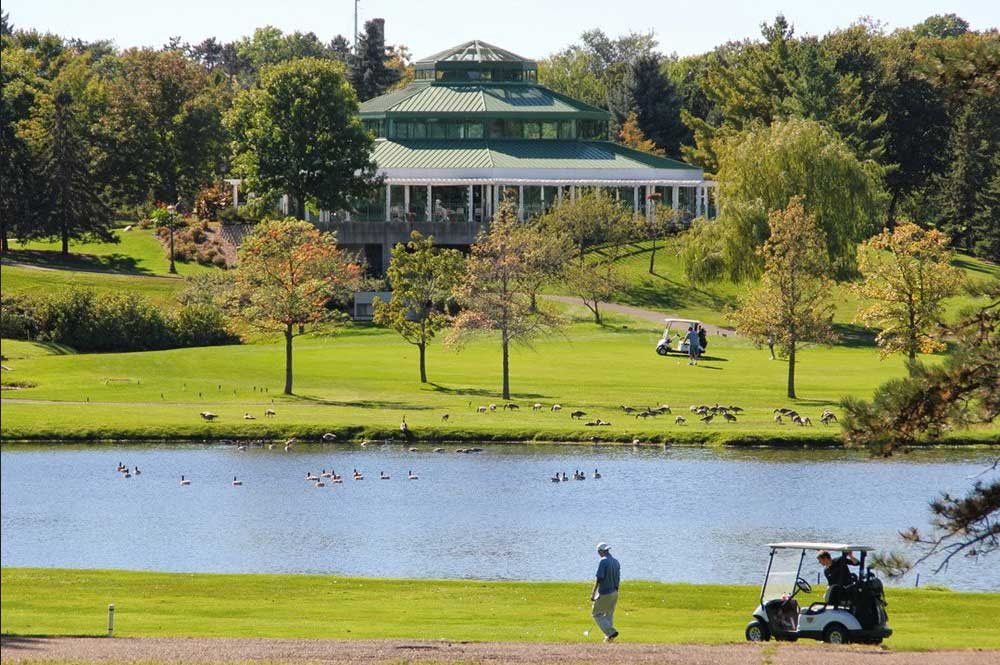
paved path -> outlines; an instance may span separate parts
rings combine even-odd
[[[674,665],[851,665],[982,665],[1000,662],[1000,651],[964,651],[920,653],[897,653],[874,647],[848,646],[830,647],[820,644],[788,644],[678,645],[617,643],[610,645],[600,643],[572,644],[489,642],[463,643],[411,640],[312,640],[233,638],[27,638],[3,636],[0,645],[4,662],[52,659],[131,662],[145,661],[194,662],[250,661],[336,663],[403,663],[436,662],[542,664],[607,664],[612,663]]]
[[[600,308],[606,311],[618,313],[659,324],[663,324],[665,318],[687,318],[668,313],[613,303],[600,303]],[[542,298],[550,301],[583,306],[581,299],[575,296],[543,295]],[[708,324],[703,324],[709,334],[735,335],[734,329]]]

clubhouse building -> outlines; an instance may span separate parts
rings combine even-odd
[[[504,200],[514,202],[523,220],[592,188],[602,188],[641,214],[651,214],[656,205],[668,205],[688,216],[716,216],[715,183],[704,180],[702,170],[682,162],[637,151],[608,140],[609,113],[550,90],[537,83],[537,63],[484,42],[471,41],[415,62],[415,81],[404,88],[364,102],[359,110],[364,124],[376,135],[374,159],[384,183],[371,200],[360,202],[351,212],[321,212],[308,216],[318,226],[336,231],[340,245],[364,252],[372,272],[383,273],[393,244],[407,241],[412,229],[434,237],[440,245],[468,247]]]

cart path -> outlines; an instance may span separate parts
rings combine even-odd
[[[25,660],[68,659],[76,661],[112,661],[127,662],[150,661],[215,663],[230,661],[315,662],[348,664],[381,662],[406,663],[435,662],[546,664],[622,663],[627,664],[696,665],[827,665],[832,662],[842,665],[926,665],[975,665],[999,662],[1000,651],[943,651],[928,653],[904,653],[887,651],[876,647],[846,646],[830,647],[820,644],[764,644],[700,645],[494,642],[455,642],[412,640],[328,640],[237,638],[139,638],[21,637],[4,635],[0,640],[3,663]]]
[[[663,324],[665,318],[687,318],[677,316],[673,314],[626,305],[602,302],[600,308],[607,311],[618,313],[659,324]],[[561,303],[584,306],[581,299],[574,296],[552,295],[541,295],[543,299]],[[709,334],[718,335],[737,336],[735,329],[709,324],[702,324]]]

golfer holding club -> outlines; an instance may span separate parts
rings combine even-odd
[[[602,542],[597,545],[597,553],[601,557],[596,574],[596,580],[591,595],[591,600],[593,604],[592,614],[595,621],[605,635],[604,642],[611,642],[620,635],[613,625],[613,616],[618,597],[618,593],[620,577],[620,563],[610,554],[610,545]]]

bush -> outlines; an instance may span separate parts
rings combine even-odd
[[[176,312],[165,312],[143,296],[132,294],[97,294],[91,291],[73,290],[35,301],[27,297],[3,300],[3,337],[59,343],[85,352],[125,352],[235,343],[239,339],[227,329],[225,316],[216,307],[203,304],[185,306]]]
[[[38,332],[35,317],[34,302],[23,296],[4,296],[0,301],[0,337],[11,339],[26,340],[34,339]]]
[[[195,207],[194,211],[197,217],[205,221],[218,219],[222,210],[228,209],[227,207],[231,206],[231,191],[225,184],[219,184],[214,186],[205,188],[196,196]]]

